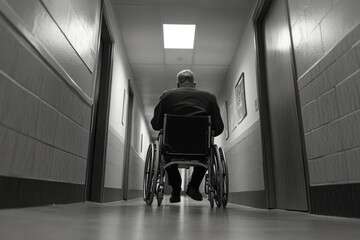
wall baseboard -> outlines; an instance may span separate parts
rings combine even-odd
[[[229,203],[244,205],[252,207],[261,208],[266,208],[266,199],[265,190],[260,190],[262,191],[251,191],[239,192],[235,192],[229,193]]]
[[[128,200],[141,197],[142,199],[143,195],[143,190],[129,189],[128,192]],[[155,195],[154,198],[156,199]]]
[[[105,187],[104,190],[104,202],[110,202],[123,200],[123,189],[111,188]]]
[[[84,202],[84,197],[85,185],[79,184],[68,183],[22,178],[0,176],[0,209],[7,208],[14,208],[38,206],[53,204],[62,204],[78,202]]]
[[[346,217],[353,217],[360,218],[360,183],[354,183],[352,184],[324,185],[320,186],[310,186],[310,198],[311,208],[310,212],[314,214],[335,216]]]
[[[125,200],[122,198],[124,197],[123,193],[123,189],[110,188],[106,187],[104,189],[104,202],[109,202]],[[127,200],[128,200],[141,197],[142,199],[143,195],[143,191],[141,190],[129,189],[127,194],[128,198]]]

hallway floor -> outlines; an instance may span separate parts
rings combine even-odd
[[[261,210],[230,204],[225,209],[221,208],[211,209],[208,201],[197,202],[182,197],[182,202],[177,204],[168,204],[168,196],[161,207],[157,207],[156,201],[151,207],[145,205],[141,199],[103,204],[92,203],[88,202],[64,205],[56,205],[41,207],[18,209],[0,210],[0,240],[16,239],[37,240],[50,240],[55,239],[68,240],[72,239],[101,240],[115,239],[136,240],[159,240],[164,239],[173,240],[182,239],[186,240],[197,239],[240,239],[249,240],[256,239],[277,240],[284,239],[288,240],[303,239],[324,239],[328,240],[335,239],[359,239],[360,233],[360,220],[309,215],[311,214],[276,210]]]

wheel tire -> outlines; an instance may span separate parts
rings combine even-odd
[[[148,148],[145,162],[143,180],[143,200],[147,202],[148,198],[149,200],[149,196],[151,189],[151,182],[153,170],[153,166],[154,150],[154,145],[155,144],[151,143]]]
[[[215,165],[214,172],[214,180],[215,196],[215,200],[218,207],[221,207],[223,204],[223,194],[224,196],[223,187],[223,169],[221,159],[221,157],[218,146],[216,144],[214,147],[215,152],[214,157],[214,167]]]
[[[223,171],[222,184],[223,182],[223,207],[227,207],[226,206],[228,202],[229,190],[229,181],[228,168],[225,156],[225,154],[222,149],[223,148],[219,148],[220,157]]]
[[[160,188],[157,193],[157,202],[158,206],[162,206],[161,205],[163,198],[163,188]]]
[[[152,172],[152,177],[150,180],[151,187],[149,187],[150,189],[150,191],[148,199],[146,199],[146,203],[149,205],[151,205],[153,201],[156,190],[159,174],[158,168],[159,164],[159,143],[157,140],[154,145],[154,158]]]

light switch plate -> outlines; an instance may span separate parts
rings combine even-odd
[[[259,107],[259,105],[258,98],[257,98],[254,100],[255,104],[255,111],[258,111]]]

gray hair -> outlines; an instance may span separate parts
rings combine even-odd
[[[191,70],[187,69],[180,71],[177,75],[177,82],[180,84],[182,84],[186,82],[193,83],[194,83],[195,76],[193,72]]]

